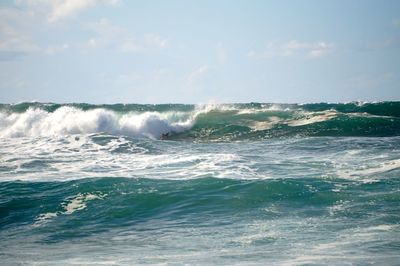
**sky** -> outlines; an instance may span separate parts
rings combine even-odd
[[[229,0],[155,0],[149,1],[103,0],[1,0],[0,5],[0,103],[16,103],[26,101],[54,102],[123,103],[191,103],[198,104],[211,103],[256,102],[291,103],[323,102],[376,101],[400,101],[400,1],[380,0],[309,0],[305,1]]]

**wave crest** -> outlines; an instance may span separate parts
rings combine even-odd
[[[20,108],[10,105],[0,105],[0,137],[28,137],[82,134],[103,133],[133,137],[159,139],[162,134],[170,133],[171,139],[178,140],[221,141],[244,140],[255,140],[284,137],[335,136],[398,136],[400,131],[400,114],[395,107],[400,107],[400,103],[381,103],[364,105],[360,107],[353,104],[310,104],[306,105],[286,104],[226,104],[220,105],[212,104],[199,106],[189,105],[106,105],[68,104],[62,105],[52,104],[48,105],[36,104],[25,109],[25,105]]]
[[[155,112],[133,113],[119,114],[109,110],[99,108],[85,111],[69,106],[63,106],[53,112],[49,112],[36,108],[28,108],[24,113],[14,113],[8,114],[4,113],[0,113],[0,137],[28,137],[94,133],[103,132],[111,134],[121,134],[134,137],[138,137],[159,138],[161,134],[168,132],[176,133],[180,133],[191,128],[195,120],[196,113],[189,115],[184,113],[174,112],[161,113]]]

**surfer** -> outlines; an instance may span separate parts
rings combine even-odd
[[[163,140],[167,140],[169,136],[169,132],[165,133],[162,133],[160,139]]]

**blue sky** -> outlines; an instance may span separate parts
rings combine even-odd
[[[190,1],[66,0],[17,0],[0,2],[0,102],[11,103],[26,101],[59,102],[121,103],[187,103],[232,102],[334,102],[400,100],[400,1],[326,1],[222,1]]]

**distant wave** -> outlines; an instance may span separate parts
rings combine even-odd
[[[326,136],[394,136],[400,135],[400,102],[381,102],[379,103],[363,103],[331,104],[327,103],[305,104],[269,104],[253,103],[245,104],[195,105],[174,104],[152,105],[126,104],[103,105],[75,104],[35,103],[5,104],[0,105],[0,137],[29,137],[80,134],[101,133],[158,139],[162,134],[169,133],[170,139],[177,140],[223,141],[285,137]]]

